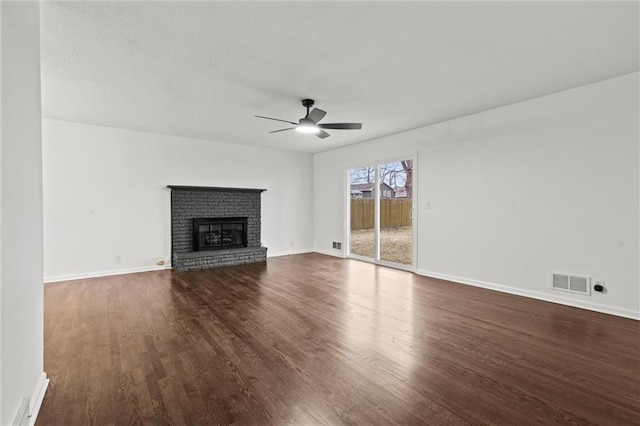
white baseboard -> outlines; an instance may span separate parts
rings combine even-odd
[[[328,250],[318,249],[314,249],[313,252],[314,252],[335,257],[343,258],[344,259],[345,257],[341,250]]]
[[[50,283],[73,280],[92,278],[102,277],[114,275],[118,275],[136,273],[171,269],[170,265],[155,265],[151,266],[139,267],[95,272],[83,273],[49,277],[44,277],[44,283]]]
[[[22,399],[18,409],[15,414],[12,423],[11,421],[11,426],[29,426],[29,404],[30,400],[26,397]]]
[[[294,250],[283,252],[270,253],[268,252],[267,256],[268,258],[273,257],[277,257],[293,255],[300,254],[310,253],[314,251],[310,249],[301,249],[299,250]]]
[[[156,265],[140,267],[103,271],[73,274],[49,277],[44,277],[44,283],[51,283],[83,279],[103,277],[109,276],[145,272],[172,269],[171,265],[164,265],[160,266]],[[308,253],[314,252],[312,249],[302,249],[298,250],[294,250],[285,252],[272,253],[268,253],[267,257],[276,257]]]
[[[576,300],[559,295],[555,295],[493,283],[424,270],[416,270],[417,274],[425,276],[453,282],[502,292],[531,298],[559,304],[613,315],[636,320],[640,320],[640,312],[622,308],[612,307],[591,302]]]
[[[29,425],[31,426],[35,425],[36,420],[44,398],[46,391],[50,382],[45,372],[42,372],[39,379],[35,389],[32,395],[29,410]]]

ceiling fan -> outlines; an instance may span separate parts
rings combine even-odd
[[[296,127],[281,129],[269,132],[270,133],[275,133],[294,129],[298,132],[305,133],[312,133],[321,138],[326,138],[331,135],[322,129],[354,130],[358,130],[362,128],[362,123],[333,123],[317,124],[326,114],[326,112],[317,108],[310,111],[310,109],[314,104],[314,100],[310,99],[303,99],[302,102],[303,107],[305,107],[307,111],[306,115],[297,122],[256,115],[255,117],[289,123]]]

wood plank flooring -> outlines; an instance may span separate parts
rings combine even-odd
[[[365,424],[496,425],[583,424],[617,425],[640,424],[640,322],[428,278],[365,263],[313,254],[268,259],[267,263],[192,272],[159,271],[45,285],[45,369],[51,381],[38,418],[37,425],[127,425],[142,424],[201,425],[220,424],[256,425]]]

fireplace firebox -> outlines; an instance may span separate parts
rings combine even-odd
[[[247,217],[233,217],[229,218],[193,218],[193,251],[225,249],[247,247]]]

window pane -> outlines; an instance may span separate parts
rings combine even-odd
[[[375,258],[375,236],[374,232],[375,220],[375,167],[370,167],[355,169],[349,171],[350,190],[350,210],[351,214],[350,229],[350,243],[349,250],[351,254],[372,258]]]
[[[379,174],[381,182],[391,188],[384,190],[384,196],[380,200],[380,242],[380,260],[407,265],[412,265],[412,240],[413,236],[412,219],[412,181],[413,167],[412,160],[394,162],[380,164]]]

